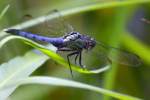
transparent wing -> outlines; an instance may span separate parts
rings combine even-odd
[[[65,34],[69,34],[68,33],[73,31],[74,30],[71,24],[67,23],[67,22],[63,17],[61,14],[61,12],[59,12],[59,11],[55,9],[55,10],[52,11],[45,16],[45,23],[47,24],[45,24],[47,27],[49,31],[48,30],[49,33],[47,34],[51,33],[58,34],[56,35],[61,34],[61,36]],[[55,15],[55,13],[57,17],[55,19],[48,21],[47,19],[49,18],[47,18],[49,14],[51,14]]]
[[[43,22],[42,24],[30,27],[31,28],[24,29],[24,31],[32,32],[33,34],[37,34],[41,35],[45,34],[43,33],[46,32],[46,27],[44,26],[46,26]],[[24,21],[26,21],[34,19],[34,17],[30,14],[25,14],[22,19]]]
[[[82,61],[82,62],[86,69],[87,69],[91,70],[96,69],[107,66],[109,64],[111,64],[110,60],[108,58],[105,54],[99,52],[98,54],[96,48],[95,50],[89,51],[83,51],[83,52],[82,56],[83,54]]]
[[[135,54],[122,50],[118,48],[113,47],[105,45],[102,43],[98,42],[96,47],[93,49],[89,51],[85,51],[84,50],[82,59],[83,65],[85,65],[87,69],[96,69],[102,67],[103,67],[109,64],[116,63],[127,66],[137,67],[141,65],[141,59]]]
[[[43,36],[52,37],[57,37],[62,36],[69,33],[69,32],[73,31],[73,27],[68,23],[67,23],[61,14],[58,10],[54,10],[50,12],[45,15],[45,20],[42,24],[32,27],[29,29],[28,30],[34,33],[36,33]],[[27,13],[24,17],[25,20],[28,20],[33,18],[32,15],[28,14]],[[56,18],[52,20],[48,20],[48,16],[50,15],[54,15],[58,16]]]
[[[136,67],[140,65],[141,65],[141,59],[137,55],[121,49],[105,45],[103,43],[99,42],[97,42],[98,47],[99,51],[100,52],[104,54],[106,56],[107,56],[108,59],[113,63],[114,62],[124,65]]]

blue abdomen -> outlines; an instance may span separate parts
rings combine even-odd
[[[54,38],[47,37],[38,35],[37,34],[33,34],[29,32],[22,31],[17,29],[9,29],[5,31],[5,32],[15,35],[17,35],[25,37],[29,39],[32,39],[45,42],[50,43],[57,47],[61,47],[59,46],[63,45],[64,41],[63,43],[63,38],[62,37]]]

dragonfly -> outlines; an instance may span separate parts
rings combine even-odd
[[[120,64],[126,65],[129,66],[138,66],[141,62],[139,56],[138,56],[135,54],[115,47],[109,46],[103,43],[98,41],[91,36],[86,34],[81,34],[80,32],[76,31],[74,31],[71,25],[67,23],[67,25],[66,24],[62,26],[66,26],[65,28],[69,28],[65,30],[69,30],[70,27],[70,31],[65,32],[65,34],[61,36],[57,37],[50,37],[37,34],[31,32],[25,31],[18,29],[5,29],[5,32],[9,33],[9,34],[21,36],[26,38],[38,41],[40,41],[52,44],[53,45],[57,48],[57,52],[69,52],[67,55],[67,59],[71,74],[73,77],[71,66],[71,62],[70,60],[73,55],[74,63],[78,65],[83,69],[87,68],[88,64],[86,65],[83,64],[83,59],[85,59],[89,58],[91,62],[87,61],[89,64],[96,64],[100,62],[102,65],[103,61],[105,63],[113,63],[114,61]],[[97,52],[93,52],[91,51],[95,48],[97,47],[102,48],[98,50],[96,49]],[[94,56],[88,56],[87,57],[88,53],[87,52],[94,54]],[[117,52],[119,56],[120,54],[120,57],[116,57],[115,55]],[[97,59],[95,60],[92,58],[95,56]],[[109,51],[109,53],[105,52],[108,51]],[[93,63],[92,62],[93,60]]]

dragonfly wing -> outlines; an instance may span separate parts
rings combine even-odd
[[[134,66],[135,67],[140,65],[141,64],[141,60],[140,60],[139,56],[138,56],[135,54],[125,51],[115,48],[113,48],[110,50],[109,57],[112,61],[114,61],[124,65],[130,66]],[[118,56],[116,56],[117,53]]]
[[[44,23],[30,27],[26,29],[24,29],[24,31],[31,32],[34,34],[35,33],[39,35],[48,36],[44,33],[48,33],[48,29],[46,23],[45,25],[45,21]],[[26,21],[34,19],[34,17],[30,14],[25,14],[22,19],[24,21]]]
[[[65,21],[65,20],[59,11],[55,10],[54,10],[46,14],[45,15],[45,21],[39,25],[34,26],[27,30],[32,32],[35,33],[36,33],[43,36],[52,37],[57,37],[62,36],[69,33],[69,32],[73,31],[73,29],[72,25],[71,25]],[[28,14],[26,14],[23,19],[26,20],[31,20],[33,18],[32,15]],[[57,17],[55,19],[49,20],[48,19],[49,15],[55,15],[55,13]]]
[[[58,35],[59,34],[61,36],[65,34],[69,34],[68,33],[73,31],[74,30],[71,24],[67,23],[67,22],[63,17],[61,14],[62,13],[57,10],[54,10],[50,12],[51,13],[46,14],[45,19],[45,26],[47,26],[48,32],[48,34],[57,34]],[[51,15],[56,15],[57,17],[56,18],[52,20],[48,20],[48,16]]]
[[[91,69],[89,70],[93,69],[91,70],[96,69],[103,67],[104,67],[109,64],[111,63],[111,62],[107,56],[106,54],[98,52],[98,54],[96,49],[94,50],[88,51],[84,51],[82,55],[84,56],[82,58],[84,59],[82,60],[84,67],[85,65],[86,69]]]
[[[105,45],[102,43],[98,42],[99,47],[100,51],[101,52],[105,52],[106,53],[108,58],[113,62],[114,62],[124,65],[131,66],[135,67],[140,65],[141,64],[141,60],[140,57],[135,54],[121,49]]]

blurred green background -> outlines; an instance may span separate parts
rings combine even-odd
[[[138,67],[132,67],[122,66],[115,64],[113,66],[110,70],[106,72],[101,74],[93,75],[82,74],[74,71],[74,76],[73,80],[82,82],[116,91],[120,93],[131,95],[137,97],[143,98],[149,100],[150,98],[150,73],[149,75],[150,67],[150,33],[150,25],[140,20],[143,18],[150,19],[149,11],[150,7],[148,3],[146,4],[131,5],[112,7],[108,7],[101,9],[93,10],[86,12],[81,12],[76,14],[70,15],[65,17],[66,20],[74,26],[76,30],[84,33],[88,33],[98,40],[102,41],[107,44],[114,46],[120,46],[124,49],[135,53],[140,56],[142,61],[142,65]],[[54,9],[62,10],[66,9],[70,9],[84,5],[92,4],[95,2],[102,3],[116,1],[118,0],[92,0],[94,1],[86,0],[25,0],[0,0],[0,7],[1,11],[7,4],[10,4],[10,8],[2,19],[0,25],[1,29],[5,28],[21,23],[22,19],[25,14],[30,14],[36,17],[44,15]],[[24,85],[26,86],[21,86],[15,90],[15,92],[10,96],[10,100],[107,100],[111,99],[102,95],[89,91],[79,89],[62,87],[51,86],[39,85]],[[56,63],[51,58],[31,75],[39,75],[54,76],[68,79],[72,79],[69,70]],[[28,46],[21,42],[16,41],[12,41],[7,44],[0,51],[0,63],[8,61],[14,57],[20,55],[22,55],[32,47]],[[4,37],[2,36],[0,39]]]

